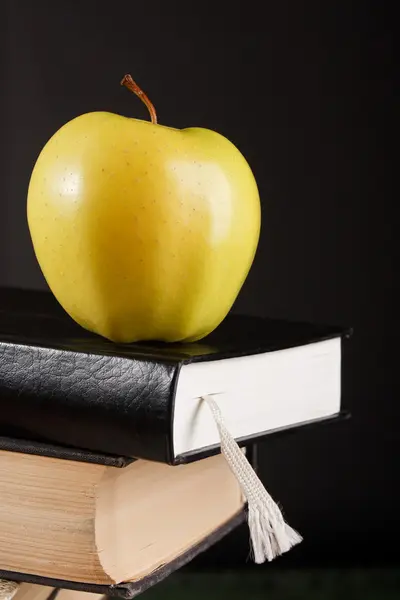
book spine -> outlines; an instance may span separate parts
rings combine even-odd
[[[172,407],[179,368],[177,364],[160,361],[148,361],[115,356],[87,354],[61,350],[2,343],[0,347],[0,435],[52,443],[104,453],[172,463]]]

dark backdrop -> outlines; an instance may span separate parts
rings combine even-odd
[[[255,264],[233,310],[257,314],[354,325],[354,338],[345,345],[343,383],[345,404],[353,411],[352,421],[269,441],[261,448],[261,472],[269,490],[284,506],[288,520],[304,534],[306,541],[279,564],[394,560],[400,531],[398,501],[394,488],[397,477],[399,407],[394,396],[395,354],[390,347],[395,338],[394,289],[394,214],[390,194],[389,133],[393,116],[391,19],[384,2],[306,1],[243,2],[229,4],[130,0],[126,2],[3,0],[0,43],[2,47],[0,113],[1,134],[0,181],[0,284],[31,288],[46,287],[33,255],[25,219],[26,193],[31,170],[41,147],[62,124],[81,113],[94,110],[107,110],[147,119],[145,108],[118,84],[123,74],[130,71],[156,104],[161,123],[182,128],[195,125],[215,129],[230,138],[246,156],[258,181],[263,207],[262,236]],[[244,528],[197,562],[242,564],[247,552],[247,534]]]

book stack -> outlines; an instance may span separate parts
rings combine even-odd
[[[139,343],[119,346],[83,330],[70,320],[49,293],[4,289],[0,291],[0,577],[3,581],[3,597],[15,595],[16,600],[52,600],[56,592],[62,600],[70,600],[82,592],[131,598],[153,585],[228,533],[246,518],[248,500],[237,474],[221,450],[221,429],[205,399],[211,398],[224,418],[224,426],[255,468],[256,445],[273,433],[337,418],[341,413],[341,344],[348,331],[341,328],[231,315],[202,342],[187,344]]]

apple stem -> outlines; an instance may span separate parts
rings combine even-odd
[[[130,74],[126,74],[121,81],[121,85],[125,86],[129,90],[141,99],[146,106],[150,114],[152,124],[157,124],[157,116],[156,111],[153,105],[147,96],[136,83],[133,79]]]

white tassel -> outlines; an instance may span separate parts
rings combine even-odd
[[[292,547],[302,541],[302,537],[284,521],[281,511],[267,491],[233,437],[226,427],[219,407],[211,394],[201,397],[210,408],[220,435],[221,450],[240,486],[248,504],[248,523],[254,559],[257,564],[272,560],[277,556],[286,552]]]
[[[0,600],[11,600],[17,591],[20,585],[16,582],[0,579]]]

